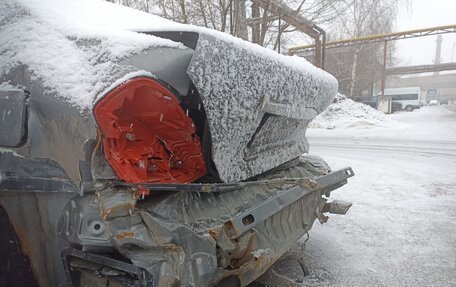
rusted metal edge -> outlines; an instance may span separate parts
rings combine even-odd
[[[233,217],[224,223],[224,228],[231,239],[235,239],[268,218],[301,198],[307,194],[316,190],[322,190],[324,194],[346,183],[347,179],[355,175],[350,167],[348,167],[314,179],[316,185],[310,186],[297,185],[290,189],[268,200],[257,206],[253,207],[245,212],[234,217]]]
[[[186,191],[193,192],[216,193],[228,192],[238,190],[241,188],[257,186],[274,185],[289,185],[287,184],[306,186],[313,186],[315,180],[308,178],[277,178],[279,179],[264,180],[233,183],[191,183],[161,184],[151,183],[137,184],[121,182],[113,184],[116,186],[127,187],[139,190],[145,189],[152,191]],[[340,177],[342,173],[349,172],[351,175],[343,179],[353,176],[353,172],[351,168],[346,168],[339,171],[331,173],[325,176],[317,178],[318,189],[322,189],[330,186],[342,181],[333,179]]]

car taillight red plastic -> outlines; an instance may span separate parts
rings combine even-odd
[[[105,157],[111,165],[120,179],[132,183],[181,183],[192,182],[206,174],[206,165],[202,154],[200,140],[195,133],[195,127],[191,118],[184,112],[175,96],[167,89],[156,81],[146,77],[132,79],[113,90],[97,103],[94,109],[94,114],[102,133],[102,141]]]

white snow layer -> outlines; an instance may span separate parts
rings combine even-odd
[[[386,127],[393,127],[400,126],[401,123],[391,119],[382,112],[362,103],[356,102],[348,98],[342,94],[338,94],[332,104],[328,106],[326,110],[313,119],[309,125],[309,128],[336,129],[359,128]]]
[[[129,72],[135,72],[133,67],[126,72],[117,64],[122,58],[155,47],[166,47],[179,48],[184,46],[172,41],[131,31],[192,31],[211,35],[254,53],[259,56],[271,59],[290,68],[311,73],[318,77],[329,78],[328,74],[312,65],[303,58],[280,55],[273,51],[211,29],[176,23],[160,17],[104,1],[92,0],[61,1],[57,0],[41,1],[37,0],[1,0],[0,5],[0,76],[8,73],[13,68],[19,64],[25,65],[32,73],[32,79],[41,80],[47,89],[53,90],[72,104],[83,109],[90,108],[95,97],[116,80]]]
[[[348,166],[352,167],[355,174],[346,185],[332,192],[330,197],[353,202],[353,206],[345,216],[331,215],[325,225],[316,224],[312,227],[310,239],[305,246],[306,254],[305,259],[312,272],[299,286],[456,286],[456,211],[456,114],[442,106],[425,106],[412,112],[399,112],[388,116],[402,123],[407,127],[387,128],[332,130],[317,129],[307,130],[312,154],[324,157],[334,170]],[[305,237],[299,241],[304,242]]]
[[[91,107],[93,99],[112,82],[125,73],[125,68],[117,64],[122,58],[152,47],[168,47],[179,48],[183,45],[167,40],[144,34],[117,29],[112,29],[106,25],[88,21],[85,17],[78,18],[86,12],[88,16],[103,15],[104,9],[94,10],[100,3],[92,0],[90,6],[84,6],[90,2],[49,1],[45,2],[24,1],[24,3],[2,0],[0,4],[0,76],[7,74],[18,65],[25,65],[31,73],[32,80],[40,80],[47,89],[55,91],[70,103],[84,110]],[[112,4],[106,3],[108,7],[118,8]]]

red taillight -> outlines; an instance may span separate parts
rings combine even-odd
[[[191,182],[206,174],[206,165],[203,157],[199,138],[195,133],[195,127],[191,118],[186,115],[175,96],[167,89],[157,82],[149,78],[135,78],[117,87],[98,102],[94,109],[94,114],[103,135],[102,142],[106,158],[115,171],[118,177],[127,182],[135,183],[158,182],[164,183],[183,182]]]

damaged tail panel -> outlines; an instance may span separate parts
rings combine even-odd
[[[132,196],[124,196],[129,191],[124,187],[114,187],[94,195],[72,200],[67,206],[59,227],[59,234],[69,242],[81,246],[83,250],[99,253],[103,250],[116,250],[136,266],[152,275],[152,281],[159,286],[223,286],[229,282],[230,286],[245,286],[259,276],[288,250],[295,242],[309,231],[315,219],[321,217],[328,207],[327,198],[332,190],[345,184],[353,174],[350,168],[333,172],[316,168],[316,158],[303,157],[289,165],[278,168],[266,175],[256,184],[239,185],[236,190],[216,192],[172,191],[157,191],[142,200],[132,202]],[[95,212],[89,212],[87,201],[97,202],[107,216],[101,217]],[[109,280],[116,280],[116,277],[132,279],[131,284],[140,282],[141,277],[129,276],[105,276]],[[72,260],[80,261],[79,255],[68,252],[65,259],[70,269]],[[72,272],[95,272],[84,265],[72,269]],[[74,222],[70,221],[78,214],[85,215]],[[75,226],[85,226],[79,231],[74,229]],[[92,210],[98,212],[98,206],[93,205]],[[99,264],[97,270],[101,270],[105,265]],[[97,229],[93,222],[102,226]]]
[[[327,201],[331,191],[344,185],[354,172],[349,168],[333,172],[321,158],[305,155],[309,148],[305,135],[309,122],[330,104],[338,89],[334,77],[299,58],[290,58],[221,33],[178,24],[159,28],[136,26],[137,30],[116,27],[106,32],[113,19],[136,12],[102,1],[91,0],[83,5],[67,5],[71,13],[54,8],[60,1],[41,3],[38,11],[33,4],[7,0],[0,3],[0,11],[7,11],[4,25],[0,22],[0,58],[0,111],[7,119],[0,124],[0,131],[9,135],[0,137],[0,203],[6,212],[0,212],[0,220],[10,221],[13,228],[1,229],[11,238],[18,238],[14,245],[28,257],[33,277],[42,286],[244,286],[255,280],[300,238],[309,232],[315,220],[326,222],[326,213],[344,214],[350,206],[349,202]],[[93,3],[111,17],[102,27],[90,27],[104,21],[99,14],[95,22],[75,23],[80,18],[72,16],[58,26],[54,20],[70,15],[87,16],[85,5]],[[137,18],[156,20],[151,14],[134,14],[131,21]],[[0,264],[9,265],[15,255],[10,252]],[[44,58],[58,45],[61,50],[50,58]],[[40,28],[45,31],[46,39],[35,36]]]

